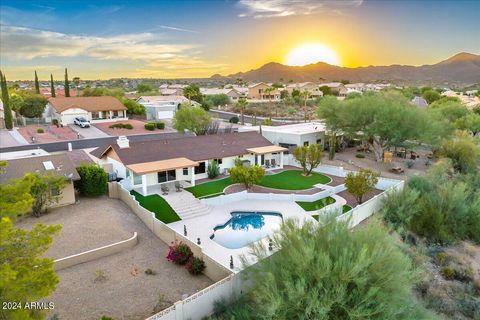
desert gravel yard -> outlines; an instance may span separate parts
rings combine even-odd
[[[100,319],[103,315],[118,319],[144,319],[154,313],[154,308],[157,312],[180,300],[183,294],[190,295],[212,284],[211,280],[203,275],[195,277],[190,275],[185,268],[174,265],[166,260],[167,246],[144,226],[143,222],[135,216],[125,204],[119,200],[103,197],[94,199],[80,198],[80,204],[55,209],[40,218],[28,218],[16,224],[20,227],[28,228],[37,223],[54,224],[63,224],[63,229],[57,237],[47,255],[57,258],[130,238],[136,230],[138,234],[138,244],[134,247],[119,253],[58,271],[60,281],[54,294],[44,300],[54,302],[55,308],[49,315],[58,314],[60,319]],[[157,274],[151,276],[144,273],[149,268]]]

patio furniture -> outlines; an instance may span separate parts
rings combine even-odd
[[[402,167],[396,166],[397,167],[392,167],[390,171],[396,173],[398,173],[399,174],[404,172],[404,169]]]
[[[265,160],[265,166],[266,168],[270,168],[270,160]]]
[[[180,183],[179,181],[175,181],[175,184],[176,192],[181,192],[183,188],[183,187]]]
[[[167,186],[163,185],[161,187],[162,195],[168,195],[169,189]]]
[[[276,167],[276,160],[275,159],[271,159],[271,167]]]

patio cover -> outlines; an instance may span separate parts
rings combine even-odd
[[[279,152],[285,152],[289,150],[286,148],[274,145],[272,145],[270,146],[259,147],[247,149],[248,152],[261,155],[264,154]]]
[[[194,167],[199,165],[199,163],[183,157],[177,158],[165,160],[149,162],[132,164],[126,166],[129,170],[133,171],[136,175],[143,175],[148,173],[159,172],[177,169],[181,168]]]

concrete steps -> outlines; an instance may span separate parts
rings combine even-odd
[[[211,211],[211,207],[204,205],[201,201],[197,199],[190,193],[186,191],[180,192],[172,192],[167,195],[163,196],[164,198],[174,210],[175,210],[182,220],[191,218],[196,217],[207,214]]]

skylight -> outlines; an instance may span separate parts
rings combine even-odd
[[[53,161],[44,161],[43,164],[45,168],[45,170],[54,170],[54,166],[52,162]]]

